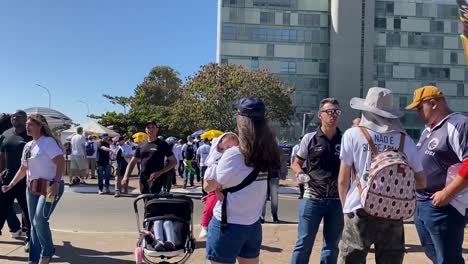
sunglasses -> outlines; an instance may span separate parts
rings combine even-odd
[[[339,115],[337,116],[341,115],[342,111],[339,109],[328,109],[326,110],[322,110],[319,112],[325,113],[330,116],[333,115]]]

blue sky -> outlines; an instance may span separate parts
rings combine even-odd
[[[100,95],[105,94],[129,96],[148,73],[151,68],[158,65],[166,65],[178,70],[182,79],[197,72],[201,65],[215,61],[216,49],[217,0],[194,1],[190,0],[144,0],[134,1],[112,0],[62,0],[36,1],[14,0],[12,1],[0,1],[0,112],[8,112],[35,106],[48,106],[48,93],[34,84],[41,84],[51,91],[53,108],[67,115],[76,122],[81,123],[86,121],[86,105],[77,100],[87,101],[91,113],[99,114],[108,111],[123,111],[122,107],[112,105]]]

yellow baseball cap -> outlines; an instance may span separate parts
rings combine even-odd
[[[416,108],[421,102],[431,99],[436,98],[444,97],[444,95],[437,87],[433,86],[425,86],[415,90],[414,95],[413,102],[405,108],[408,110]]]

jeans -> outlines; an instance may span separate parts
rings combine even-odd
[[[308,263],[314,242],[320,223],[323,217],[323,236],[324,240],[321,255],[320,263],[336,263],[339,251],[338,246],[342,233],[344,223],[341,203],[339,199],[326,199],[304,198],[301,203],[299,210],[298,239],[292,254],[291,263],[294,264],[303,264]]]
[[[183,177],[184,171],[184,167],[183,160],[179,160],[178,163],[177,170],[180,177]]]
[[[26,235],[28,240],[30,236],[30,218],[28,213],[28,209],[26,195],[26,179],[19,181],[9,192],[3,193],[0,189],[0,225],[2,228],[5,222],[8,218],[12,217],[16,218],[16,215],[14,213],[11,217],[14,201],[16,199],[22,210],[23,214],[23,227],[27,228]],[[17,218],[15,222],[19,223]],[[19,225],[15,227],[19,229]],[[18,231],[16,230],[10,230],[13,231]]]
[[[51,257],[56,252],[53,244],[52,237],[49,225],[49,219],[58,202],[63,194],[64,190],[64,182],[61,181],[59,191],[53,203],[46,203],[46,196],[32,194],[29,190],[26,192],[29,214],[31,217],[31,233],[29,257],[29,263],[35,263],[39,262],[40,257]]]
[[[415,225],[422,245],[426,255],[434,264],[454,264],[465,263],[462,254],[462,246],[464,238],[465,219],[453,206],[449,205],[442,207],[433,206],[431,199],[427,201],[417,201],[416,211],[414,218]]]
[[[106,188],[109,188],[110,184],[110,180],[111,170],[110,164],[109,164],[105,166],[98,165],[98,187],[101,192],[103,189],[103,181],[104,179],[105,183]]]
[[[279,182],[279,178],[273,178],[269,179],[268,184],[269,194],[271,198],[271,214],[273,218],[273,220],[277,220],[278,218],[278,194]],[[262,217],[265,218],[266,209],[267,199],[266,199],[264,204],[262,213]]]

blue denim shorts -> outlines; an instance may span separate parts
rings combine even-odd
[[[214,217],[213,217],[209,223],[207,240],[206,245],[206,258],[209,260],[222,263],[235,263],[237,257],[248,258],[257,258],[260,254],[260,249],[262,241],[262,229],[260,220],[251,225],[246,225],[230,224],[221,232],[220,225],[221,227],[221,222]]]

